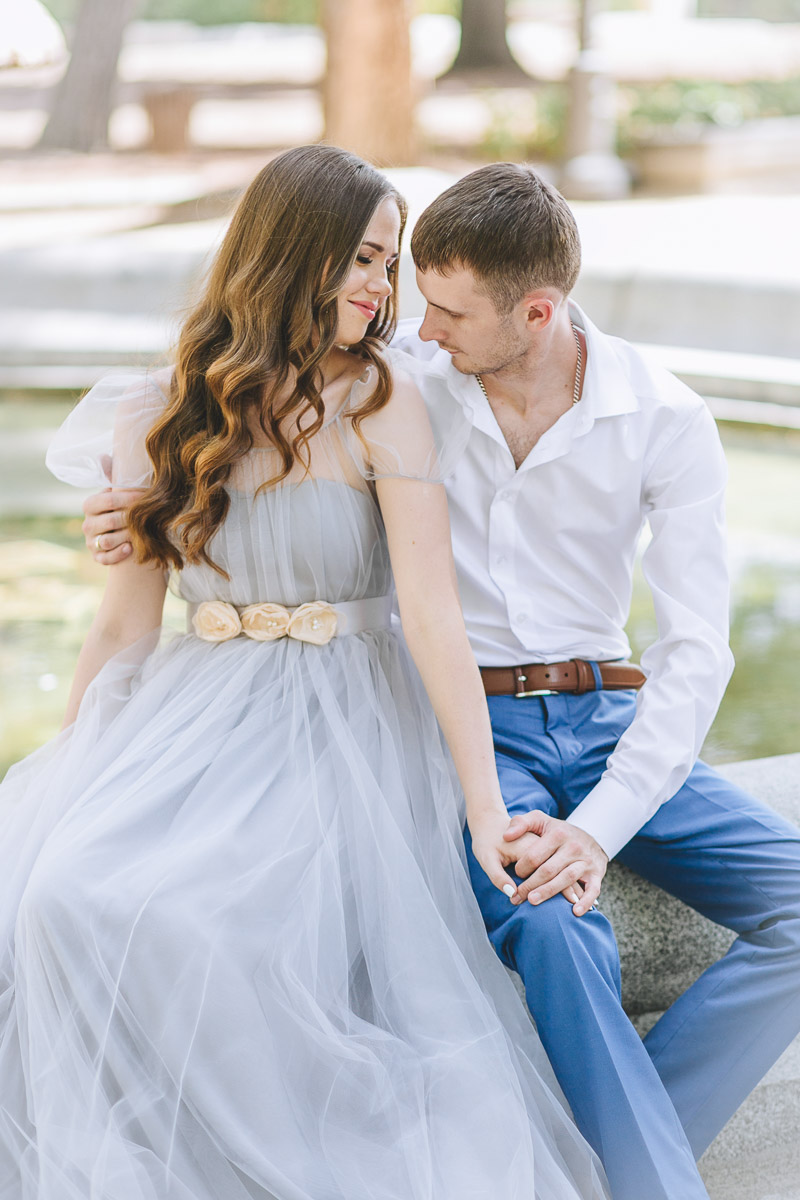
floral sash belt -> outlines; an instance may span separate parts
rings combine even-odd
[[[272,603],[256,603],[241,608],[224,601],[206,601],[189,606],[189,616],[194,633],[201,639],[210,642],[223,642],[243,635],[257,641],[274,641],[285,637],[317,645],[327,644],[333,637],[362,632],[371,629],[389,628],[391,618],[392,595],[348,601],[335,604],[319,601],[305,603],[293,609]]]

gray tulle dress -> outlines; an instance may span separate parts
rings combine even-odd
[[[154,635],[111,660],[89,687],[74,725],[13,769],[0,789],[0,987],[0,1199],[16,1200],[597,1200],[606,1195],[601,1168],[569,1118],[534,1028],[486,937],[464,864],[461,797],[435,719],[401,636],[388,619],[393,580],[373,481],[385,474],[432,481],[443,471],[422,401],[408,380],[357,437],[350,418],[372,385],[369,372],[312,442],[311,473],[258,493],[275,468],[272,451],[254,449],[237,466],[230,484],[231,508],[210,549],[229,579],[204,566],[188,566],[171,581],[204,634]],[[105,379],[82,400],[56,437],[47,462],[58,477],[84,487],[118,485],[148,482],[144,436],[166,401],[164,376],[127,373]],[[237,631],[243,610],[258,605],[252,637]],[[287,637],[296,609],[313,606]]]

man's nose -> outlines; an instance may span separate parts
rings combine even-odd
[[[425,315],[421,325],[418,331],[418,335],[421,341],[441,340],[441,338],[437,337],[437,333],[442,331],[436,331],[434,320],[432,315],[430,309],[426,309]]]

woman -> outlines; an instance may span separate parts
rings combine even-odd
[[[486,707],[458,608],[441,472],[423,403],[410,379],[391,374],[380,351],[395,322],[395,266],[406,207],[391,186],[365,163],[334,148],[308,147],[283,154],[261,172],[239,204],[200,302],[182,329],[174,373],[97,385],[61,430],[48,461],[59,476],[92,485],[111,454],[116,484],[146,487],[129,516],[136,555],[111,570],[102,605],[81,652],[62,736],[14,770],[0,795],[4,851],[16,867],[1,885],[0,912],[7,934],[0,1062],[3,1200],[189,1200],[488,1200],[595,1200],[603,1195],[600,1168],[563,1111],[540,1045],[484,934],[462,862],[459,799],[421,676],[458,771],[476,853],[498,888],[514,891]],[[192,616],[191,633],[156,648],[168,569]],[[405,636],[419,675],[389,625],[391,560]]]

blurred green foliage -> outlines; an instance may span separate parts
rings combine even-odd
[[[448,15],[459,18],[461,11],[461,4],[460,0],[413,0],[413,8],[415,15],[420,14],[441,14]]]
[[[732,17],[737,18],[756,17],[765,21],[784,22],[800,21],[800,0],[698,0],[698,17]]]
[[[485,94],[492,119],[478,146],[479,153],[490,161],[549,160],[559,158],[566,116],[566,90],[559,84],[539,85],[532,82],[531,90],[523,92],[517,89],[497,90]]]
[[[317,20],[321,0],[139,0],[138,17],[150,19],[185,19],[204,25],[259,21],[271,21],[291,23],[313,23]],[[776,21],[800,21],[800,0],[699,0],[698,16],[748,17]],[[553,10],[547,1],[540,6],[530,0],[506,0],[509,19],[532,17],[539,19]],[[413,0],[414,13],[436,13],[460,17],[461,0]],[[81,0],[45,0],[47,7],[59,21],[72,21],[79,7]],[[615,10],[628,10],[642,7],[640,0],[606,0],[605,7]],[[577,1],[571,5],[577,13]]]
[[[213,25],[244,22],[259,21],[311,24],[317,20],[318,10],[317,0],[140,0],[139,16],[143,19],[179,19],[192,21],[204,25]]]
[[[619,115],[618,144],[621,152],[626,153],[642,142],[656,140],[666,132],[690,138],[707,125],[734,128],[747,120],[800,114],[800,76],[783,80],[757,80],[734,83],[711,81],[673,81],[652,85],[620,85],[618,92]]]
[[[709,81],[673,81],[649,85],[619,85],[617,92],[618,114],[617,141],[620,154],[630,154],[637,146],[664,138],[685,137],[689,142],[710,125],[734,128],[749,120],[800,114],[800,77],[783,80],[759,80],[736,83]],[[484,93],[492,118],[478,148],[481,155],[491,159],[520,160],[555,160],[561,153],[567,103],[565,84],[537,84],[532,81],[531,91],[501,90]]]
[[[796,752],[797,748],[797,699],[796,665],[800,651],[800,571],[797,566],[787,567],[760,562],[741,572],[734,581],[730,642],[736,661],[735,671],[701,754],[711,764]],[[658,634],[651,598],[640,569],[637,565],[628,631],[635,661]],[[768,676],[769,687],[763,686]]]
[[[140,0],[135,14],[138,19],[188,20],[203,25],[238,23],[256,21],[275,21],[291,23],[313,23],[317,18],[318,0]],[[45,0],[46,6],[61,23],[73,20],[80,6],[81,0]]]
[[[229,24],[262,21],[295,24],[313,24],[318,20],[321,0],[139,0],[136,16],[140,19],[188,20],[201,25]],[[416,13],[443,13],[458,17],[460,10],[460,0],[413,0]],[[80,0],[45,0],[47,7],[60,22],[72,21],[80,6]]]

